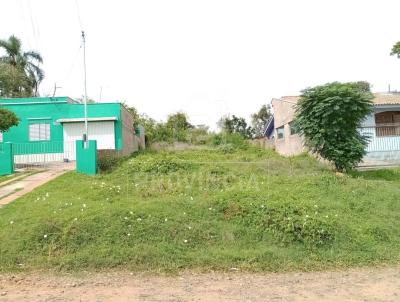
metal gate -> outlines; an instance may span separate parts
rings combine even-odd
[[[359,128],[359,132],[364,136],[368,137],[368,145],[366,149],[367,154],[360,165],[361,167],[376,166],[396,166],[400,165],[400,124],[389,124],[387,125],[382,125],[370,127],[363,127]]]
[[[48,168],[52,166],[56,166],[62,163],[70,161],[70,158],[75,158],[75,155],[72,155],[72,152],[75,152],[75,142],[56,142],[38,141],[40,142],[18,143],[13,143],[14,165],[14,170],[41,169]]]

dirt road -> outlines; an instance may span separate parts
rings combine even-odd
[[[132,275],[127,272],[104,274],[86,274],[80,277],[62,276],[28,275],[0,275],[0,301],[152,301],[246,301],[250,302],[269,301],[400,301],[400,267],[390,268],[360,269],[341,272],[268,274],[252,274],[237,272],[200,274],[186,273],[176,277],[166,277],[142,275]]]

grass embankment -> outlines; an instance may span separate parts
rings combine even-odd
[[[207,150],[147,153],[129,159],[111,173],[90,177],[71,172],[64,175],[0,210],[0,271],[59,268],[63,270],[120,268],[138,271],[177,271],[182,269],[225,270],[232,268],[255,271],[305,270],[399,262],[400,256],[400,170],[377,172],[354,173],[350,176],[338,176],[309,157],[282,158],[271,151],[250,148],[243,150],[220,148]]]

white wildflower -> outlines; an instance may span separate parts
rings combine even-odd
[[[15,221],[10,221],[10,224],[13,224],[14,222]]]
[[[185,239],[184,242],[185,243],[187,243],[189,241]]]
[[[46,233],[43,237],[46,239],[48,235]]]

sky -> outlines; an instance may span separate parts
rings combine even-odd
[[[77,98],[83,96],[83,55],[80,30],[86,31],[87,75],[88,97],[100,102],[124,101],[157,120],[165,120],[168,114],[178,111],[186,112],[193,124],[207,124],[214,130],[219,117],[229,114],[247,118],[274,97],[299,94],[303,88],[335,81],[369,81],[375,92],[386,92],[390,83],[392,90],[400,89],[400,60],[389,55],[392,45],[400,39],[399,22],[400,0],[274,0],[112,0],[0,0],[2,12],[0,20],[0,40],[13,34],[22,39],[24,50],[37,50],[43,55],[46,77],[40,88],[41,96],[52,95],[57,85],[56,95]]]

